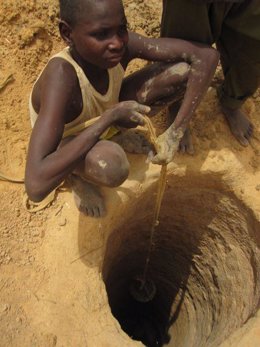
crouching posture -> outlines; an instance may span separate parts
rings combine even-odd
[[[30,114],[33,127],[28,152],[25,183],[28,196],[32,201],[41,201],[66,178],[70,180],[79,210],[91,216],[103,216],[106,208],[98,186],[116,187],[123,183],[129,172],[129,165],[125,152],[119,144],[110,140],[121,129],[128,129],[144,124],[143,115],[151,116],[160,110],[182,99],[182,104],[173,123],[169,127],[158,139],[159,152],[151,159],[155,163],[170,162],[184,133],[188,123],[207,88],[211,80],[218,62],[218,53],[213,49],[203,45],[172,38],[146,38],[127,30],[127,22],[121,0],[60,0],[60,19],[59,27],[61,35],[68,47],[50,59],[34,85],[30,99]],[[123,77],[128,64],[133,58],[141,58],[153,63],[127,77]],[[91,126],[85,126],[93,118],[97,119]]]

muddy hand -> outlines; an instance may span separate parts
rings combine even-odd
[[[157,138],[156,143],[157,154],[151,159],[152,163],[160,165],[165,164],[167,164],[172,161],[174,155],[178,150],[180,141],[183,135],[183,130],[179,129],[176,130],[171,127],[168,129],[161,135]]]
[[[121,102],[114,107],[112,111],[114,114],[115,124],[122,127],[127,128],[133,128],[139,125],[144,125],[144,119],[143,114],[147,114],[151,111],[150,107],[139,103],[135,101],[123,101],[125,102]]]

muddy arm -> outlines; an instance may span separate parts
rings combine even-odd
[[[167,131],[158,138],[158,146],[160,149],[158,155],[153,159],[153,163],[170,162],[178,147],[179,142],[182,137],[187,126],[194,112],[208,88],[213,77],[219,60],[219,53],[213,48],[197,43],[171,38],[164,38],[152,39],[130,33],[128,60],[130,60],[136,57],[152,61],[175,62],[186,61],[191,67],[188,78],[186,92],[181,106],[174,122],[167,130]]]
[[[154,163],[170,162],[178,149],[180,140],[181,140],[189,122],[207,90],[214,75],[218,60],[218,55],[216,55],[214,51],[209,50],[206,52],[201,49],[202,52],[198,51],[197,54],[190,58],[191,61],[188,60],[191,66],[191,70],[190,70],[185,94],[181,105],[177,115],[172,125],[158,138],[157,142],[160,149],[158,154],[153,159]]]

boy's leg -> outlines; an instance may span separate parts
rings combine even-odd
[[[76,203],[80,211],[90,216],[99,217],[105,215],[105,209],[104,200],[99,190],[99,186],[116,187],[123,183],[128,176],[129,172],[129,163],[125,153],[119,145],[110,141],[104,140],[100,140],[87,154],[85,158],[78,166],[70,176],[69,181],[72,187],[74,194]],[[72,138],[63,140],[63,145]]]
[[[147,65],[146,67],[132,74],[124,79],[120,94],[120,101],[127,100],[135,100],[143,104],[149,105],[151,108],[150,117],[156,114],[161,110],[177,102],[182,99],[185,92],[190,66],[183,62],[178,64],[166,63],[155,63]],[[132,147],[133,141],[130,139],[128,144]]]
[[[236,138],[242,145],[247,146],[253,131],[253,126],[241,109],[241,107],[245,100],[255,92],[259,85],[260,77],[260,10],[255,1],[248,5],[235,5],[226,20],[223,26],[223,31],[220,39],[217,44],[221,55],[221,61],[225,78],[224,84],[219,90],[219,94],[222,110],[229,125],[231,131]]]

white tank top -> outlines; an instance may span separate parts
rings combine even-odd
[[[90,119],[95,118],[99,116],[107,109],[115,104],[119,102],[119,95],[124,75],[124,71],[123,67],[119,64],[113,68],[108,69],[109,79],[109,86],[106,94],[103,95],[96,91],[87,78],[83,70],[82,69],[71,56],[69,51],[69,47],[67,47],[51,58],[59,57],[64,59],[70,63],[74,68],[76,72],[78,78],[82,96],[83,105],[81,114],[75,119],[71,122],[66,124],[64,132],[70,130],[72,133],[74,127],[76,128],[80,124],[84,123]],[[29,106],[30,116],[32,127],[34,126],[36,120],[38,115],[33,108],[32,103],[31,96],[30,94]],[[41,74],[40,74],[37,80],[38,80]]]

